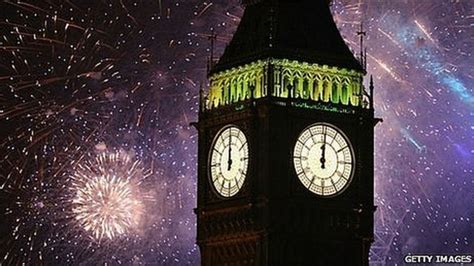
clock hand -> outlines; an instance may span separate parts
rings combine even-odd
[[[325,164],[326,160],[325,158],[325,154],[326,146],[325,148],[326,142],[326,127],[323,127],[323,145],[321,147],[322,152],[320,160],[321,164],[321,168],[324,169],[325,169]]]
[[[232,161],[231,156],[232,152],[231,145],[231,132],[230,130],[229,137],[229,147],[228,162],[228,169],[226,170],[230,171],[231,169]]]

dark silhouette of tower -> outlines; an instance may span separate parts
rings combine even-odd
[[[368,265],[369,248],[373,240],[373,214],[375,210],[373,199],[373,148],[374,132],[373,81],[368,94],[362,84],[365,71],[362,63],[356,59],[343,40],[332,18],[327,0],[249,0],[244,2],[246,8],[238,29],[219,61],[214,65],[211,58],[209,75],[210,87],[208,91],[201,91],[198,130],[198,205],[195,210],[198,220],[197,242],[201,251],[202,265]]]

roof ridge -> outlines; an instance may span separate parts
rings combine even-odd
[[[263,59],[271,57],[285,59],[296,59],[307,62],[333,66],[361,71],[363,70],[361,65],[350,50],[337,28],[326,0],[301,0],[297,1],[283,0],[262,0],[246,6],[243,16],[237,30],[216,66],[211,70],[211,74],[259,59]]]

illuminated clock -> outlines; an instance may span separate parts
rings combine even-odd
[[[331,124],[325,123],[317,123],[308,127],[300,134],[294,147],[293,158],[294,167],[297,175],[302,184],[310,191],[317,195],[327,197],[336,195],[342,192],[349,184],[352,178],[355,166],[355,161],[353,149],[350,142],[343,132]]]
[[[234,126],[226,126],[215,136],[211,149],[209,159],[210,176],[213,187],[218,194],[224,197],[231,197],[235,195],[241,190],[247,175],[249,155],[248,144],[245,134],[238,128]]]

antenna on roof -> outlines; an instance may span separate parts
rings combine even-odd
[[[215,42],[217,38],[217,34],[214,32],[214,28],[211,29],[211,33],[208,37],[208,38],[210,41],[210,56],[208,61],[207,70],[208,74],[211,71],[214,66],[214,50]]]
[[[357,34],[360,38],[360,47],[359,60],[364,70],[366,70],[367,63],[366,56],[367,53],[365,48],[364,45],[364,38],[365,38],[367,34],[366,31],[364,31],[363,23],[361,21],[360,27],[360,31],[357,32]]]

